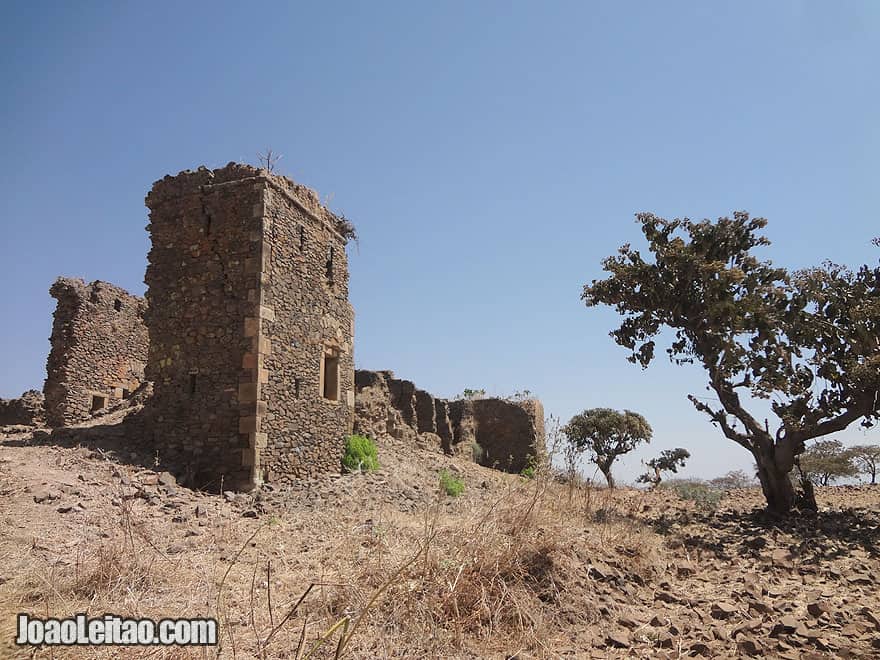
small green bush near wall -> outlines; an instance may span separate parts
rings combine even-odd
[[[441,471],[439,476],[441,489],[449,496],[456,497],[462,493],[465,487],[463,480],[444,469]]]
[[[380,466],[379,465],[376,445],[371,439],[364,436],[356,435],[347,437],[345,451],[342,461],[343,468],[348,472],[369,471],[377,470]]]
[[[537,461],[533,456],[529,456],[526,467],[523,468],[520,473],[521,476],[528,479],[532,479],[535,477],[537,469]]]

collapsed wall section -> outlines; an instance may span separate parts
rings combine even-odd
[[[0,426],[24,425],[29,426],[42,426],[45,422],[44,397],[41,391],[35,390],[27,390],[19,398],[11,399],[0,399]]]
[[[396,439],[434,447],[448,454],[470,453],[480,463],[486,466],[517,473],[544,455],[544,412],[539,400],[512,401],[496,398],[469,400],[446,400],[433,397],[410,381],[397,379],[391,371],[375,371],[357,370],[355,374],[356,390],[355,431],[374,438],[388,436]]]
[[[148,336],[144,321],[145,301],[109,283],[97,281],[87,285],[82,279],[60,278],[51,286],[50,293],[57,301],[50,340],[51,348],[47,362],[47,376],[44,386],[46,421],[52,427],[71,425],[86,420],[93,414],[129,396],[143,381],[148,349]]]

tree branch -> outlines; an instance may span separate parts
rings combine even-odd
[[[863,397],[860,401],[846,410],[842,413],[823,422],[787,432],[786,436],[795,442],[803,443],[808,440],[844,430],[851,423],[872,412],[872,397]]]
[[[727,414],[722,410],[714,410],[704,403],[700,401],[692,395],[688,395],[688,399],[690,400],[697,410],[706,414],[716,423],[721,427],[722,431],[727,438],[736,442],[751,452],[752,448],[748,441],[748,437],[734,430],[729,424],[727,420]]]
[[[732,415],[742,422],[746,429],[748,436],[757,440],[764,439],[767,443],[773,444],[769,435],[755,418],[742,407],[739,397],[731,385],[724,380],[714,369],[710,374],[711,378],[711,386],[717,394],[724,409],[727,413]]]

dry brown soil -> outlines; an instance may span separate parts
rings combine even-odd
[[[819,489],[820,513],[784,523],[760,513],[761,495],[753,490],[733,491],[713,510],[704,510],[668,492],[612,491],[559,483],[542,475],[532,480],[488,470],[466,460],[391,441],[379,442],[381,469],[376,473],[326,477],[285,491],[266,489],[254,494],[208,494],[178,486],[156,455],[131,448],[116,434],[62,441],[22,431],[0,437],[0,657],[290,658],[307,655],[334,624],[343,621],[311,657],[333,657],[344,630],[343,658],[517,658],[698,657],[857,658],[880,657],[880,515],[880,486]],[[217,617],[222,644],[211,648],[23,648],[13,645],[17,612],[45,617],[111,613],[139,617]],[[438,472],[444,468],[464,480],[465,492],[455,499],[439,491]]]

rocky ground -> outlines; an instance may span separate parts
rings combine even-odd
[[[373,474],[334,475],[285,490],[264,489],[254,494],[206,494],[180,487],[157,455],[132,449],[110,425],[103,434],[54,436],[20,427],[0,438],[0,657],[295,657],[298,645],[308,652],[337,621],[349,620],[344,657],[522,658],[695,657],[863,658],[880,656],[880,486],[819,489],[820,513],[783,524],[760,513],[761,494],[754,490],[732,491],[711,511],[666,491],[606,490],[500,473],[432,450],[390,440],[379,442],[381,469]],[[221,646],[208,649],[17,648],[13,643],[17,611],[43,616],[114,613],[143,617],[215,616],[220,622]],[[465,493],[453,499],[439,489],[438,473],[445,469],[465,482]],[[311,657],[333,657],[342,624]]]

